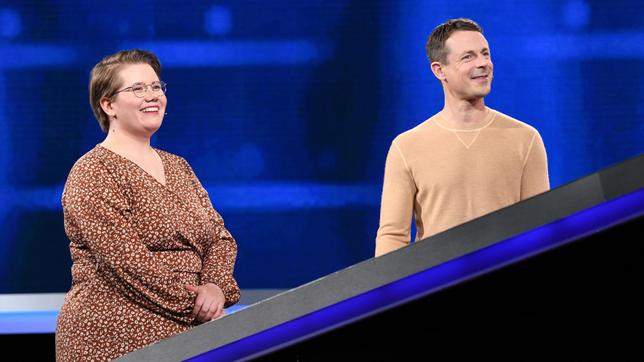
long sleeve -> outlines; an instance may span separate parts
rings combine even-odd
[[[75,166],[70,173],[62,198],[64,214],[65,230],[73,244],[82,249],[87,249],[96,267],[98,274],[103,276],[102,280],[134,302],[171,319],[191,324],[193,319],[190,315],[194,304],[194,296],[186,290],[175,272],[159,258],[149,251],[140,239],[131,219],[131,205],[107,169],[99,161],[79,167]]]
[[[405,161],[404,156],[394,140],[389,150],[386,161],[380,215],[380,225],[377,234],[375,255],[379,256],[408,245],[410,241],[410,231],[413,209],[414,198],[417,190],[411,174]]]
[[[238,302],[240,298],[240,290],[233,274],[237,251],[237,245],[235,240],[225,226],[223,218],[220,215],[213,207],[207,192],[201,184],[194,172],[187,162],[182,159],[184,166],[189,173],[201,201],[201,205],[208,213],[212,226],[215,230],[216,240],[205,247],[203,265],[201,276],[202,283],[213,283],[221,288],[226,299],[225,307],[227,307]]]
[[[533,137],[525,159],[521,181],[521,200],[523,200],[547,191],[550,189],[548,171],[547,157],[545,147],[542,139],[536,130]]]

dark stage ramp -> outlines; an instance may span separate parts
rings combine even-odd
[[[636,360],[641,358],[644,345],[642,275],[644,216],[644,156],[640,156],[546,193],[462,225],[382,257],[368,260],[253,305],[235,313],[123,357],[122,361],[229,360],[268,360],[291,361],[326,360],[373,360],[490,358],[520,360]]]

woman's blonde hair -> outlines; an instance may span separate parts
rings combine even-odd
[[[105,97],[110,98],[123,86],[122,81],[118,75],[123,65],[132,64],[147,64],[151,66],[159,78],[161,77],[161,65],[159,60],[156,55],[148,51],[136,49],[130,50],[123,50],[111,55],[106,56],[99,63],[95,65],[90,74],[89,91],[89,100],[94,114],[102,130],[106,133],[109,129],[109,116],[102,110],[100,102]]]

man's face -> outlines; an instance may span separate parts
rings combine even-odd
[[[491,91],[491,84],[493,77],[493,67],[488,42],[482,34],[476,31],[456,31],[446,41],[446,46],[449,52],[447,57],[448,61],[448,65],[442,64],[442,68],[444,73],[444,83],[447,91],[451,93],[458,99],[473,100],[484,97]]]

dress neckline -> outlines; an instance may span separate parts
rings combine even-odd
[[[158,155],[161,161],[163,170],[163,174],[165,179],[165,183],[163,183],[151,174],[144,169],[138,164],[130,159],[100,144],[97,144],[96,147],[104,150],[120,159],[132,164],[148,177],[155,181],[158,184],[165,188],[168,188],[168,183],[169,179],[168,177],[166,161],[161,152],[155,148],[151,147],[154,152]]]

